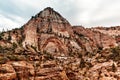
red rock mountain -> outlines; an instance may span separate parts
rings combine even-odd
[[[25,25],[24,26],[24,33],[25,39],[23,43],[24,48],[26,44],[27,45],[31,45],[34,46],[38,48],[38,50],[43,51],[43,50],[53,53],[60,52],[67,53],[68,51],[68,46],[67,48],[68,41],[64,41],[66,40],[72,37],[73,37],[73,31],[71,26],[68,21],[64,18],[58,13],[51,8],[47,8],[45,9],[36,15],[32,17],[32,19]]]
[[[24,39],[23,43],[24,48],[26,45],[31,45],[35,47],[37,47],[38,50],[42,51],[46,51],[52,53],[68,53],[75,50],[77,51],[81,51],[84,50],[90,52],[92,52],[96,50],[100,47],[101,48],[108,48],[112,46],[113,47],[117,45],[115,39],[109,36],[110,35],[103,34],[99,32],[92,31],[88,29],[86,29],[82,27],[72,27],[70,23],[58,13],[51,8],[48,7],[36,15],[31,18],[28,23],[24,25],[23,30],[24,28],[24,32],[25,40]]]
[[[73,26],[63,17],[60,14],[49,7],[45,8],[45,9],[34,16],[24,25],[20,28],[18,29],[14,29],[6,32],[2,32],[0,35],[0,80],[86,80],[84,79],[93,80],[119,80],[120,78],[119,73],[120,75],[119,59],[120,61],[120,31],[119,26],[115,27],[107,28],[103,27],[89,28],[85,28],[81,26]]]

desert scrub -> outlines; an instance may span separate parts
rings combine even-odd
[[[0,73],[7,73],[7,70],[5,69],[0,69]]]
[[[79,67],[82,68],[83,68],[87,65],[85,65],[86,63],[82,57],[81,60]]]
[[[9,58],[9,60],[14,61],[22,61],[26,60],[25,56],[23,55],[7,55],[7,58]]]
[[[2,40],[4,35],[3,33],[0,33],[0,40]]]
[[[0,45],[0,53],[3,53],[4,52],[4,48]]]
[[[17,44],[16,43],[12,43],[12,46],[13,50],[17,48]]]
[[[0,64],[2,64],[6,63],[9,59],[6,57],[0,56]]]
[[[12,47],[2,46],[0,44],[0,53],[5,53],[3,54],[8,53],[12,52],[10,53],[12,53],[13,51]]]
[[[108,58],[110,59],[114,59],[112,60],[116,61],[120,60],[120,47],[118,46],[114,48],[111,48],[111,53],[113,54],[110,54]]]

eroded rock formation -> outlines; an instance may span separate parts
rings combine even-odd
[[[120,78],[120,46],[119,48],[120,41],[119,26],[115,27],[107,28],[85,28],[81,26],[71,26],[71,24],[57,12],[52,9],[53,8],[48,7],[34,16],[24,25],[19,29],[14,29],[6,32],[2,32],[0,35],[0,80],[119,80]]]

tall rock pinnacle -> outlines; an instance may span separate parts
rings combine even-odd
[[[48,7],[46,8],[35,16],[36,17],[44,18],[44,20],[52,22],[64,23],[68,23],[68,21],[64,18],[57,12],[53,10],[53,8]]]
[[[42,32],[46,32],[51,33],[52,32],[56,32],[56,30],[61,31],[62,30],[63,31],[64,30],[68,27],[70,27],[70,25],[68,21],[64,18],[57,12],[52,9],[53,8],[48,7],[46,8],[35,16],[34,18],[38,20],[37,26],[39,30],[37,31]]]
[[[48,7],[46,8],[42,11],[40,12],[36,15],[32,17],[29,21],[24,27],[25,40],[24,40],[23,44],[24,46],[28,44],[31,45],[38,47],[39,47],[40,51],[41,50],[43,49],[40,49],[46,45],[42,46],[40,46],[46,43],[44,41],[51,37],[52,35],[52,37],[56,37],[56,35],[59,36],[66,38],[69,38],[73,36],[73,31],[71,26],[69,22],[58,13],[51,8],[49,7]],[[59,45],[61,44],[63,46],[61,42],[59,42],[59,39],[58,42],[59,43],[61,43],[59,44],[55,44],[57,45],[61,46]]]

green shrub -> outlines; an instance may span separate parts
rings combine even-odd
[[[12,45],[13,47],[11,48],[16,49],[17,48],[17,44],[16,43],[12,43]]]
[[[114,48],[111,48],[111,53],[113,54],[110,54],[108,58],[112,59],[116,61],[120,60],[120,47],[118,46]]]
[[[85,66],[85,62],[86,63],[83,58],[81,58],[81,62],[79,67],[82,68],[86,67]]]
[[[19,55],[8,55],[7,57],[12,61],[21,61],[26,60],[25,56]]]
[[[5,69],[0,69],[0,73],[7,73],[7,70]]]
[[[3,53],[4,52],[4,48],[0,45],[0,53]]]
[[[3,64],[7,62],[8,60],[8,58],[6,57],[0,57],[0,64]]]
[[[12,39],[10,35],[8,37],[8,41],[10,41]]]
[[[4,35],[4,33],[0,33],[0,40],[2,40]]]
[[[1,35],[0,36],[0,40],[2,40],[3,39]]]

